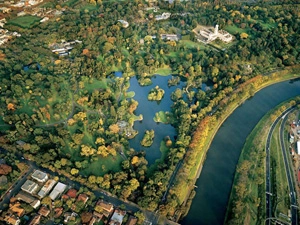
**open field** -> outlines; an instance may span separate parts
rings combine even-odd
[[[31,28],[33,25],[41,20],[41,18],[36,16],[27,15],[25,16],[17,17],[8,21],[7,23],[9,26],[9,24],[21,27],[22,28]]]
[[[279,141],[279,130],[280,124],[277,124],[277,125],[272,136],[270,148],[271,152],[270,156],[273,163],[273,172],[272,177],[274,177],[273,182],[274,180],[276,189],[276,195],[277,199],[275,203],[276,205],[276,210],[275,215],[281,213],[286,214],[287,216],[289,207],[288,196],[289,192],[288,185],[283,158],[281,149]]]

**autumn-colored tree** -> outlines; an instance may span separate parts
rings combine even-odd
[[[116,133],[115,134],[119,132],[120,130],[119,126],[117,124],[113,124],[109,126],[109,129],[112,133]]]
[[[15,109],[15,105],[12,103],[8,103],[7,105],[7,109],[10,110],[14,111]]]
[[[134,156],[131,161],[131,164],[134,165],[138,163],[139,161],[139,157],[138,156]]]
[[[10,173],[11,171],[12,173],[12,167],[6,164],[0,164],[0,175],[6,175]]]
[[[72,174],[70,175],[75,175],[79,173],[79,170],[75,168],[72,168],[70,172]]]

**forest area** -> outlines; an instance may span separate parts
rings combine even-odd
[[[54,20],[34,25],[29,29],[20,27],[10,23],[4,25],[7,29],[21,33],[21,37],[13,39],[5,46],[0,46],[0,146],[10,151],[22,151],[27,158],[35,160],[37,164],[55,171],[59,171],[91,187],[106,190],[124,200],[133,201],[143,208],[153,211],[158,209],[160,214],[173,217],[176,210],[184,212],[185,208],[181,206],[185,196],[181,196],[180,190],[191,183],[191,179],[185,179],[186,171],[192,169],[200,149],[199,142],[207,135],[209,128],[222,114],[222,110],[226,105],[240,97],[235,90],[246,82],[262,74],[272,71],[279,71],[299,64],[300,32],[299,4],[287,1],[280,4],[264,2],[254,5],[243,3],[232,3],[228,4],[217,1],[211,3],[198,0],[185,2],[175,1],[171,4],[167,2],[157,2],[160,12],[171,12],[169,20],[157,21],[153,19],[154,12],[145,10],[145,5],[140,0],[120,2],[92,0],[90,2],[74,1],[73,6],[69,7],[59,2],[53,2],[52,8],[64,8],[63,14]],[[130,148],[129,139],[134,137],[135,131],[131,129],[135,121],[141,120],[141,116],[135,114],[138,103],[128,91],[130,77],[137,76],[140,85],[147,85],[155,74],[166,69],[174,76],[168,83],[186,82],[182,88],[178,88],[169,96],[165,96],[163,91],[158,88],[149,93],[149,100],[158,101],[162,98],[170,98],[173,102],[167,121],[176,128],[177,135],[174,141],[166,140],[168,151],[164,161],[160,162],[155,170],[149,170],[144,151]],[[217,24],[235,36],[234,42],[224,50],[198,43],[192,31],[199,24],[212,26]],[[50,44],[63,42],[79,40],[67,57],[52,53]],[[179,178],[171,189],[166,200],[162,200],[172,174],[177,164],[183,161],[184,165],[179,172]],[[178,34],[182,39],[177,42],[160,39],[160,35],[166,33]],[[153,134],[148,134],[143,142],[145,146],[152,145]],[[212,83],[212,88],[206,91],[201,90],[202,83]],[[119,22],[120,18],[131,24],[126,28]],[[123,71],[123,77],[117,77],[113,74],[117,71]],[[214,116],[206,117],[213,112]]]

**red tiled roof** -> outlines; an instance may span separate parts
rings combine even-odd
[[[67,193],[65,194],[71,198],[76,198],[77,192],[77,190],[75,189],[69,189]]]

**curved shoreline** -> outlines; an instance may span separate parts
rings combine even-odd
[[[212,142],[214,139],[218,131],[222,125],[231,114],[242,104],[248,99],[252,97],[250,94],[248,94],[237,102],[230,103],[222,111],[224,113],[223,115],[215,126],[214,128],[208,136],[207,144],[203,150],[204,152],[204,157],[200,160],[198,165],[195,166],[199,169],[197,169],[197,175],[193,180],[192,184],[194,184],[189,189],[184,202],[183,205],[186,206],[187,200],[190,195],[194,189],[194,187],[197,181],[201,174],[202,170],[203,167],[206,160],[207,154]],[[282,78],[280,77],[274,80],[269,80],[265,82],[264,82],[255,89],[254,94],[265,88],[274,84],[284,82],[284,81],[296,79],[300,77],[300,73],[293,73],[293,72],[289,70],[294,68],[286,68],[285,71],[289,73],[288,74],[287,76]],[[273,75],[277,73],[277,72],[268,75],[268,77]],[[192,205],[189,205],[187,210],[188,212],[191,206]],[[233,93],[237,91],[239,87],[234,91],[231,93]],[[278,73],[284,71],[284,70],[283,70]],[[298,69],[299,65],[297,65]],[[188,213],[185,214],[188,215]],[[232,186],[233,182],[231,185]],[[228,206],[228,201],[227,204]],[[178,219],[179,220],[179,216]]]

